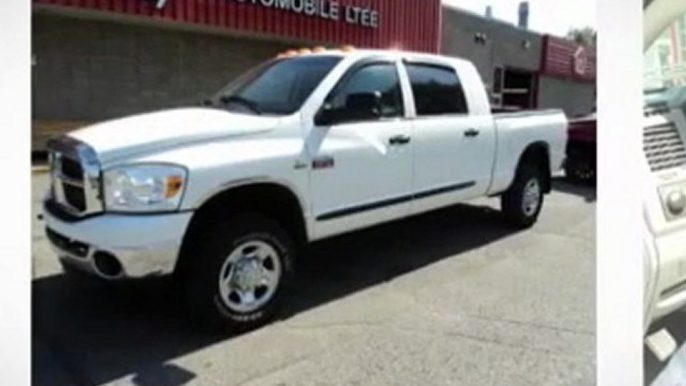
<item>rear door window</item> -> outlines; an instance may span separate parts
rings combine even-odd
[[[450,114],[464,114],[468,113],[468,108],[464,91],[458,76],[453,68],[429,64],[405,63],[414,96],[416,112],[418,116],[432,116]]]

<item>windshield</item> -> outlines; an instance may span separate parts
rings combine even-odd
[[[669,88],[686,85],[686,14],[682,14],[678,19],[660,33],[660,35],[644,54],[644,89],[649,93],[662,90]]]
[[[304,56],[299,57],[273,60],[265,63],[242,76],[221,90],[209,101],[212,105],[232,110],[256,114],[277,115],[287,115],[299,110],[314,89],[342,58],[337,56]]]

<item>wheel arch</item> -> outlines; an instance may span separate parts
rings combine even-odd
[[[543,189],[544,193],[549,193],[552,189],[552,175],[550,161],[550,145],[544,141],[536,141],[526,146],[520,155],[517,165],[516,172],[525,165],[529,163],[534,163],[542,167]]]
[[[230,216],[235,213],[244,212],[250,212],[262,214],[276,221],[291,237],[297,246],[301,246],[309,242],[309,235],[305,212],[306,205],[294,189],[283,183],[266,179],[254,179],[237,181],[226,185],[207,196],[197,208],[190,221],[181,244],[179,255],[174,271],[175,275],[186,270],[187,265],[191,262],[189,258],[193,242],[202,234],[202,230],[220,216]]]

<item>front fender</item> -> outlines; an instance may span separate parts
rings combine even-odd
[[[254,137],[239,140],[215,142],[168,150],[131,161],[132,163],[165,162],[183,165],[189,172],[180,210],[194,210],[200,207],[213,196],[230,188],[258,182],[263,183],[272,183],[284,186],[295,194],[305,212],[309,213],[310,204],[308,199],[309,185],[309,169],[300,167],[305,153],[302,138],[276,138]]]

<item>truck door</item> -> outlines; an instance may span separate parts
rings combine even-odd
[[[316,117],[312,135],[319,137],[312,141],[318,143],[311,152],[311,186],[312,212],[315,219],[315,237],[320,238],[408,215],[411,199],[412,148],[411,123],[405,119],[405,110],[399,76],[399,65],[397,61],[374,59],[358,63],[352,66],[328,95]]]
[[[459,201],[484,195],[489,186],[492,171],[495,142],[495,132],[490,113],[471,114],[469,103],[473,96],[469,93],[470,87],[482,87],[478,91],[483,93],[483,87],[475,70],[470,74],[468,69],[464,77],[459,76],[455,67],[441,64],[407,61],[404,65],[411,89],[414,102],[413,139],[415,156],[414,160],[413,185],[415,196],[411,211],[415,213],[452,204]]]

